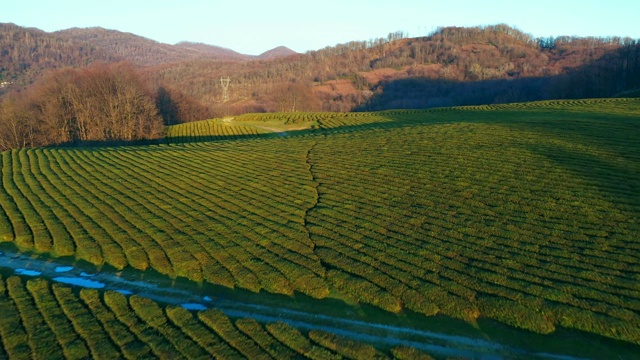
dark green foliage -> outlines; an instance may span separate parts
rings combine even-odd
[[[349,359],[365,360],[378,359],[387,359],[388,357],[382,353],[376,350],[373,346],[360,343],[323,331],[315,330],[309,332],[309,338],[320,345],[333,351]]]
[[[267,359],[271,357],[253,341],[243,334],[237,329],[226,315],[220,311],[215,309],[211,309],[199,312],[198,315],[199,319],[225,341],[249,359]]]
[[[17,359],[29,359],[31,351],[28,340],[28,331],[21,322],[20,313],[11,294],[7,292],[7,284],[3,278],[0,282],[0,336],[2,339],[3,350],[11,357]],[[12,280],[13,286],[18,285],[20,280],[16,278]]]
[[[399,360],[434,360],[431,356],[413,348],[408,347],[404,346],[399,346],[392,349],[392,353],[395,358]]]
[[[51,329],[62,349],[65,358],[70,359],[81,359],[89,357],[90,353],[84,340],[79,337],[74,330],[73,326],[64,313],[52,293],[48,282],[44,280],[31,280],[27,282],[27,288],[34,300],[36,306],[44,318],[47,326]]]
[[[45,320],[32,300],[20,278],[16,277],[11,277],[7,279],[7,287],[8,295],[12,298],[28,336],[28,343],[34,357],[39,359],[52,358],[62,358],[62,349],[56,340],[56,338],[51,328],[47,326]]]
[[[141,341],[122,323],[117,319],[115,314],[108,309],[104,304],[100,294],[97,290],[87,289],[80,290],[80,296],[86,305],[91,309],[92,313],[101,324],[105,330],[120,349],[125,357],[129,359],[134,359],[147,358],[151,356],[151,350],[148,345]]]
[[[554,324],[546,318],[542,312],[533,310],[513,301],[501,298],[484,298],[479,300],[479,305],[482,316],[493,318],[513,326],[544,334],[550,333],[555,330]]]
[[[145,322],[150,326],[155,329],[188,359],[203,358],[207,357],[207,352],[182,331],[171,324],[164,313],[162,308],[156,303],[148,299],[134,295],[129,299],[131,307],[141,320]]]
[[[194,317],[192,313],[180,307],[167,307],[165,310],[169,319],[187,335],[196,342],[209,353],[218,358],[231,359],[241,357],[237,350],[230,346],[221,338]]]
[[[53,293],[63,312],[70,321],[75,331],[86,343],[90,350],[92,358],[109,359],[116,358],[120,352],[99,322],[77,297],[69,287],[62,286],[55,283],[52,287]]]
[[[314,345],[296,329],[285,323],[274,323],[266,326],[267,329],[271,335],[290,348],[310,359],[341,359],[341,356],[325,348]]]
[[[275,358],[282,359],[295,359],[301,357],[270,334],[256,321],[252,319],[240,319],[235,322],[236,327],[259,345],[263,349]]]

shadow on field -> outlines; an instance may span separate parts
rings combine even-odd
[[[251,140],[262,139],[282,139],[303,137],[310,136],[320,136],[332,134],[350,133],[365,130],[398,128],[410,125],[412,123],[404,121],[397,121],[374,123],[370,123],[358,125],[345,125],[340,127],[327,129],[321,129],[289,130],[285,132],[249,135],[236,135],[225,137],[219,135],[213,136],[192,136],[187,139],[177,138],[166,138],[160,143],[172,145],[202,143]]]
[[[620,159],[621,161],[606,160],[591,154],[575,151],[571,151],[561,147],[539,147],[533,150],[538,154],[553,162],[559,166],[570,171],[588,183],[594,185],[603,193],[607,195],[609,201],[613,204],[621,205],[627,208],[631,207],[636,209],[640,208],[640,169],[637,165],[637,159]],[[566,188],[571,189],[568,183]]]
[[[545,100],[562,97],[556,94],[553,84],[557,82],[557,78],[547,77],[543,78],[519,78],[473,81],[462,81],[443,79],[421,78],[411,78],[395,80],[380,84],[377,93],[364,104],[358,107],[353,111],[377,111],[389,109],[424,109],[444,107],[497,104]]]
[[[535,146],[529,146],[528,150],[544,157],[561,167],[569,170],[581,178],[594,185],[602,192],[608,194],[612,203],[627,204],[636,207],[640,206],[640,136],[640,122],[637,117],[622,114],[590,113],[586,111],[581,113],[554,114],[546,121],[533,121],[516,125],[519,128],[541,134],[552,141],[542,143]]]
[[[125,141],[121,140],[117,141],[107,140],[97,141],[93,141],[71,142],[46,146],[42,147],[45,148],[98,148],[121,147],[125,146],[136,147],[154,145],[159,145],[167,143],[164,137],[159,139],[149,139],[139,140]]]
[[[283,136],[276,133],[249,135],[233,135],[226,137],[221,135],[209,136],[191,136],[186,139],[178,137],[165,137],[157,139],[151,139],[127,141],[92,141],[72,142],[45,146],[42,148],[91,149],[120,148],[125,147],[139,148],[142,147],[149,147],[151,151],[153,146],[166,145],[172,145],[196,143],[207,143],[225,141],[236,141],[286,137],[293,135],[294,131],[289,131],[287,135]],[[300,131],[295,131],[297,133]]]

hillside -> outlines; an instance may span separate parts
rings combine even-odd
[[[640,46],[636,40],[617,38],[581,38],[561,37],[549,39],[537,39],[504,25],[469,28],[443,28],[426,37],[404,39],[402,34],[390,34],[389,38],[343,44],[267,63],[251,62],[239,67],[232,63],[191,62],[187,64],[158,67],[154,72],[162,81],[185,90],[196,99],[213,106],[218,116],[248,112],[320,111],[380,110],[394,108],[425,108],[446,106],[486,104],[564,98],[607,97],[640,87]],[[212,82],[222,76],[232,77],[229,103],[220,103],[221,89]]]
[[[251,56],[241,54],[232,50],[216,46],[199,43],[188,42],[184,41],[176,44],[175,48],[180,51],[196,51],[197,57],[202,58],[216,59],[231,60],[247,60],[251,58]]]
[[[0,236],[20,249],[82,259],[97,266],[156,270],[159,274],[259,293],[281,294],[281,307],[289,296],[374,307],[386,312],[425,320],[436,314],[482,326],[487,319],[542,335],[552,343],[556,333],[574,330],[621,341],[636,350],[640,342],[640,300],[639,275],[640,145],[640,101],[634,99],[541,102],[504,105],[370,113],[255,114],[207,123],[196,122],[169,128],[169,144],[93,149],[44,148],[3,152],[3,187],[0,191]],[[579,357],[591,350],[570,348],[562,350]]]
[[[640,46],[637,40],[625,38],[589,38],[561,37],[538,39],[505,25],[462,28],[454,27],[442,28],[425,37],[407,38],[401,33],[392,33],[386,38],[364,41],[355,41],[297,55],[289,49],[280,47],[254,57],[210,45],[185,42],[174,45],[163,44],[132,34],[98,28],[64,30],[50,34],[5,23],[2,38],[0,61],[0,92],[11,91],[10,81],[19,86],[29,84],[44,70],[66,66],[79,67],[98,61],[126,60],[138,65],[161,93],[166,90],[182,100],[184,113],[208,115],[197,119],[254,112],[341,111],[366,111],[396,108],[427,108],[447,106],[490,104],[552,99],[608,97],[637,93],[640,86]],[[230,77],[229,101],[222,102],[221,77]]]
[[[267,51],[259,55],[258,58],[267,60],[272,59],[283,57],[286,57],[298,54],[298,53],[284,46],[280,46],[273,49]]]
[[[73,28],[52,33],[54,35],[72,41],[77,41],[89,43],[120,59],[129,61],[136,64],[145,66],[199,59],[219,59],[246,60],[245,56],[231,50],[208,45],[183,42],[175,45],[171,45],[162,43],[129,33],[99,28]]]
[[[282,47],[270,50],[259,56],[244,55],[229,49],[200,43],[183,42],[173,45],[162,43],[133,34],[98,27],[88,28],[74,28],[48,33],[38,29],[21,27],[10,23],[0,23],[0,82],[14,82],[18,85],[28,85],[44,70],[65,67],[80,67],[96,61],[108,62],[127,61],[140,66],[148,66],[197,60],[232,61],[245,61],[253,59],[275,59],[296,54],[292,50]]]
[[[298,54],[285,47],[279,47],[269,50],[258,56],[247,55],[225,48],[208,44],[183,41],[173,45],[162,43],[129,33],[95,27],[96,28],[73,28],[52,33],[52,35],[67,39],[89,43],[120,59],[128,61],[138,65],[149,66],[170,63],[178,63],[191,60],[220,60],[243,61],[254,59],[272,59]]]
[[[20,27],[13,24],[0,23],[0,82],[8,82],[13,85],[20,86],[28,85],[38,76],[46,70],[68,66],[77,66],[97,61],[114,61],[118,58],[98,47],[85,42],[62,38],[38,29]]]

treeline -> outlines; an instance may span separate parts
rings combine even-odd
[[[370,64],[373,60],[390,52],[398,46],[402,46],[401,41],[407,35],[401,32],[394,32],[386,37],[364,41],[355,41],[307,53],[279,58],[274,60],[232,61],[225,62],[201,60],[163,65],[148,69],[150,77],[155,77],[159,83],[168,84],[182,89],[199,102],[210,104],[210,108],[216,116],[257,112],[300,111],[349,111],[358,103],[364,101],[360,95],[328,98],[317,93],[314,88],[323,82],[345,77],[352,77],[358,72],[371,70]],[[222,90],[219,84],[219,78],[228,76],[232,79],[230,90],[231,102],[221,103]],[[326,106],[332,102],[336,105]]]
[[[165,88],[156,88],[129,63],[115,63],[111,64],[97,64],[85,68],[75,69],[68,68],[52,71],[27,90],[6,94],[0,102],[0,150],[15,148],[44,146],[55,144],[86,144],[94,142],[116,142],[158,138],[162,135],[164,124],[176,123],[207,116],[204,109],[178,91]]]
[[[0,23],[0,96],[9,86],[16,87],[25,86],[34,82],[38,76],[46,70],[64,67],[82,67],[97,61],[108,62],[126,61],[138,66],[151,66],[197,60],[244,62],[253,59],[275,59],[296,53],[292,50],[282,47],[270,50],[259,56],[244,55],[230,49],[199,43],[183,42],[173,45],[162,43],[134,34],[97,27],[89,28],[73,28],[52,32],[47,32],[34,28],[28,28],[9,23]]]

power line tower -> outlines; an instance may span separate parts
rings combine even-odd
[[[221,85],[222,89],[222,102],[225,102],[229,100],[229,94],[228,90],[229,88],[230,78],[228,77],[225,78],[221,77],[220,80]]]

